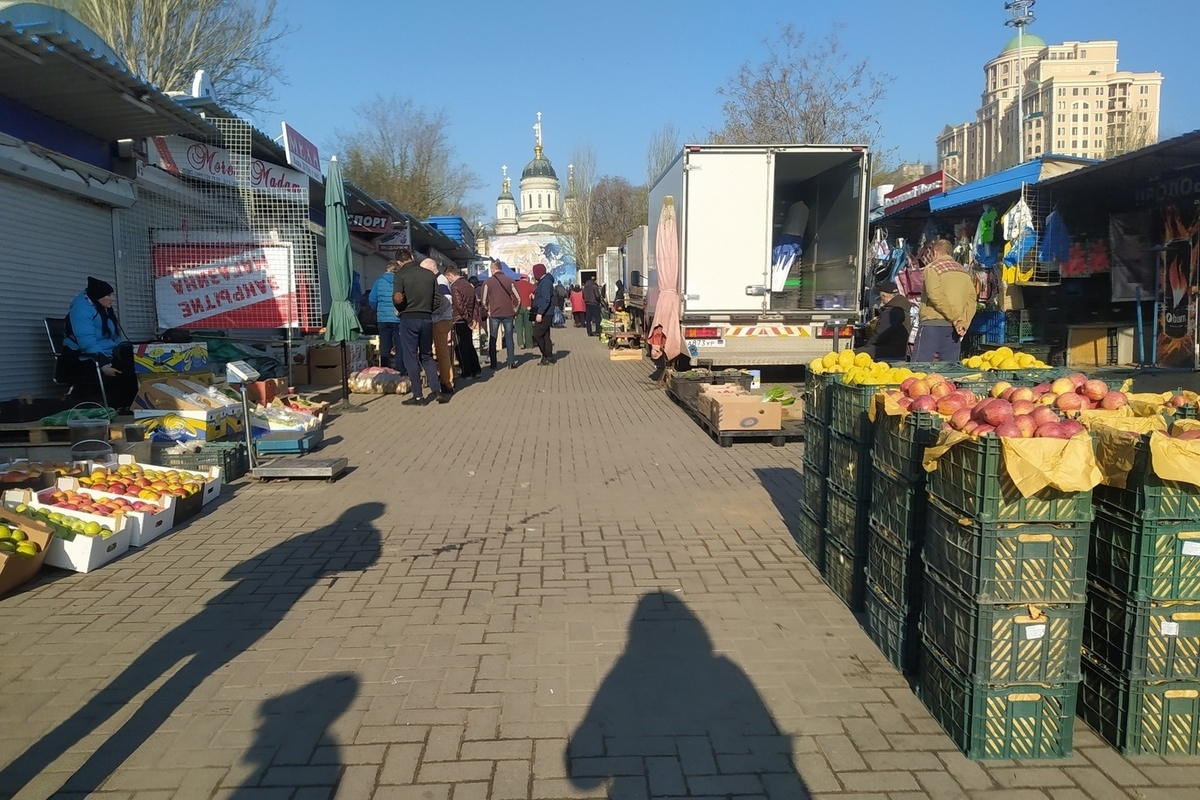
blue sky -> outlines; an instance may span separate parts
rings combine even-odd
[[[573,146],[586,139],[594,146],[600,174],[622,175],[637,184],[644,180],[647,144],[653,132],[670,121],[687,137],[721,127],[721,99],[716,92],[743,62],[759,63],[767,54],[763,41],[789,22],[819,38],[842,23],[842,40],[853,56],[870,58],[873,68],[895,77],[880,111],[886,143],[903,159],[934,159],[934,139],[944,124],[972,119],[982,88],[982,67],[1014,34],[1004,24],[1003,0],[861,0],[851,3],[819,3],[814,0],[682,1],[676,0],[519,0],[416,2],[397,0],[279,0],[280,13],[298,30],[283,42],[279,55],[290,84],[279,88],[273,115],[260,116],[255,123],[275,135],[285,119],[329,155],[336,132],[353,126],[352,107],[381,93],[395,93],[431,110],[444,107],[452,124],[448,135],[460,159],[485,182],[470,198],[493,213],[503,163],[516,175],[532,155],[534,114],[543,111],[546,152],[564,182]],[[1164,138],[1200,128],[1200,64],[1194,47],[1200,27],[1200,0],[1039,0],[1034,9],[1038,21],[1029,29],[1049,42],[1117,38],[1121,69],[1164,74],[1162,132]]]

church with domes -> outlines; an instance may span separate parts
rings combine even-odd
[[[541,112],[537,112],[538,121],[533,127],[535,133],[534,156],[521,173],[518,193],[520,204],[513,195],[506,165],[502,167],[503,178],[502,189],[497,201],[495,231],[496,236],[531,233],[561,234],[564,220],[569,218],[573,210],[569,183],[568,197],[563,198],[559,180],[553,166],[543,151]]]

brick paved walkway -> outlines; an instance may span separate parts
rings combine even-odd
[[[368,400],[369,411],[333,421],[328,452],[347,455],[355,469],[339,483],[237,484],[205,517],[89,576],[54,572],[29,591],[0,601],[0,761],[0,796],[48,797],[66,785],[65,798],[318,798],[340,781],[339,797],[433,800],[766,796],[773,798],[1195,798],[1200,770],[1185,759],[1123,759],[1080,723],[1073,758],[1064,761],[972,763],[963,758],[795,548],[788,532],[800,465],[800,446],[741,445],[721,450],[646,380],[649,363],[610,363],[597,343],[572,329],[554,332],[566,353],[552,369],[526,364],[469,386],[446,407],[409,408],[393,397]]]

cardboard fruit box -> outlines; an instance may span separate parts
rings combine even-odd
[[[40,552],[32,556],[25,556],[12,553],[0,553],[0,596],[7,594],[32,579],[41,568],[45,560],[53,534],[52,530],[44,524],[0,508],[0,520],[17,527],[26,534],[29,540],[39,545]]]
[[[52,508],[51,510],[62,513],[64,517],[97,523],[113,530],[113,534],[105,538],[76,534],[70,541],[57,535],[52,537],[46,550],[45,564],[83,573],[89,572],[123,555],[129,549],[131,537],[124,515],[113,518],[62,509]],[[45,507],[30,490],[11,490],[4,493],[3,504],[12,508],[22,504],[35,508]],[[42,492],[47,495],[54,491],[53,487]]]
[[[204,482],[204,486],[200,494],[202,498],[202,504],[206,505],[217,498],[220,494],[223,483],[222,468],[215,466],[187,469],[149,464],[137,462],[132,455],[122,454],[107,462],[93,462],[93,465],[106,469],[115,469],[120,466],[127,465],[138,467],[144,471],[151,470],[159,472],[170,471],[175,471],[181,474],[200,479]],[[186,498],[177,498],[177,503],[181,500],[186,500]]]
[[[142,547],[171,530],[174,526],[176,498],[170,495],[165,495],[157,500],[144,502],[153,503],[161,508],[160,512],[130,511],[125,514],[127,526],[130,530],[130,547]],[[99,491],[80,485],[76,478],[60,478],[55,489],[62,491],[73,491],[95,498],[133,500],[131,496]],[[45,493],[39,493],[39,497]]]
[[[743,431],[759,431],[780,430],[782,426],[781,404],[772,402],[764,402],[760,395],[715,395],[715,404],[710,417],[711,422],[718,430]]]

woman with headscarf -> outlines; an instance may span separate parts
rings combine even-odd
[[[99,363],[103,377],[109,404],[116,409],[127,409],[132,403],[137,391],[137,382],[134,367],[132,346],[122,340],[121,328],[114,310],[115,291],[112,285],[99,279],[89,276],[86,289],[71,302],[66,322],[66,334],[63,344],[65,354],[73,355],[80,360],[89,359]]]

